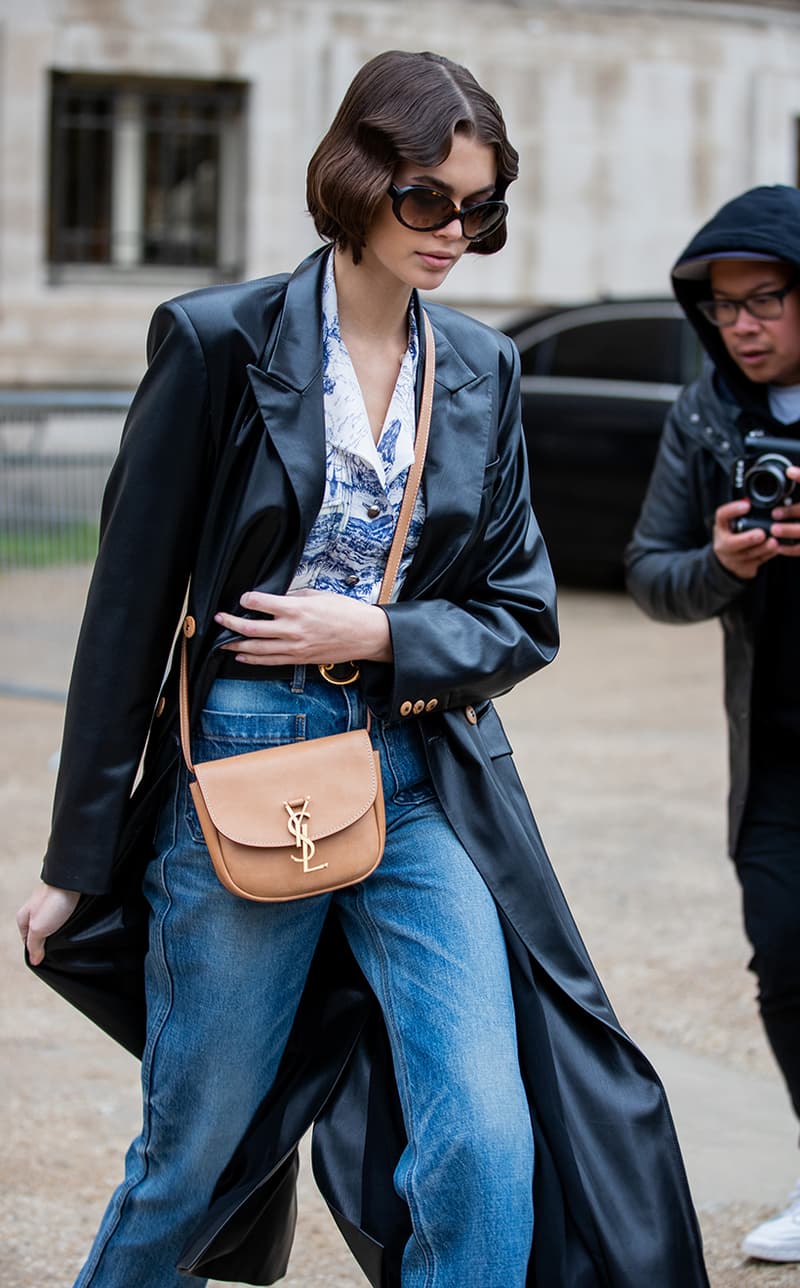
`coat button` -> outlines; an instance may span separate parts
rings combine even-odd
[[[406,699],[401,705],[399,709],[401,716],[405,717],[410,715],[412,711],[412,703]]]
[[[474,725],[477,724],[477,715],[473,706],[469,705],[465,709],[465,715],[468,722]]]
[[[438,706],[438,699],[432,697],[426,704],[425,708],[426,712],[431,712],[435,710]]]
[[[379,516],[381,512],[380,506],[373,504],[368,507],[366,512],[368,517],[371,519],[373,519]]]
[[[183,627],[183,633],[186,638],[192,638],[196,631],[196,621],[191,615],[187,615],[184,620]]]
[[[163,715],[166,705],[166,698],[162,695],[158,701],[155,711],[155,718],[158,719]]]
[[[425,701],[421,699],[416,701],[413,705],[413,713],[417,715],[421,714],[425,709]]]

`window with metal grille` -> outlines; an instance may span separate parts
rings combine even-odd
[[[214,269],[221,275],[235,274],[241,262],[244,175],[243,148],[246,88],[236,83],[114,78],[55,72],[52,77],[49,260],[54,265],[109,265],[122,270],[150,266]]]

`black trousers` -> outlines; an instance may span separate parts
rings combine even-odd
[[[734,862],[742,889],[744,926],[754,952],[749,966],[758,979],[758,1002],[767,1037],[787,1085],[795,1112],[800,1120],[800,762],[779,762],[755,765],[747,808]]]

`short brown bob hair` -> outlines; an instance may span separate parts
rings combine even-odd
[[[358,264],[371,225],[400,161],[411,161],[427,167],[441,164],[449,154],[455,132],[464,134],[494,148],[497,159],[496,198],[503,199],[509,185],[518,175],[518,154],[509,141],[499,105],[466,68],[438,54],[427,52],[386,51],[366,63],[355,76],[330,127],[310,161],[307,174],[307,204],[320,237],[350,251]],[[506,240],[506,221],[482,241],[470,243],[466,250],[489,255],[501,249]]]

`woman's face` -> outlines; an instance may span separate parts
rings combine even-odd
[[[409,287],[428,291],[440,286],[468,246],[459,220],[455,218],[445,228],[417,232],[406,227],[398,221],[393,212],[391,199],[387,193],[370,230],[361,263],[375,272],[392,277]],[[440,165],[425,168],[414,162],[403,162],[398,165],[392,181],[399,187],[417,185],[434,188],[448,195],[457,207],[461,208],[491,199],[495,191],[497,168],[494,148],[463,134],[455,134],[449,155]]]

